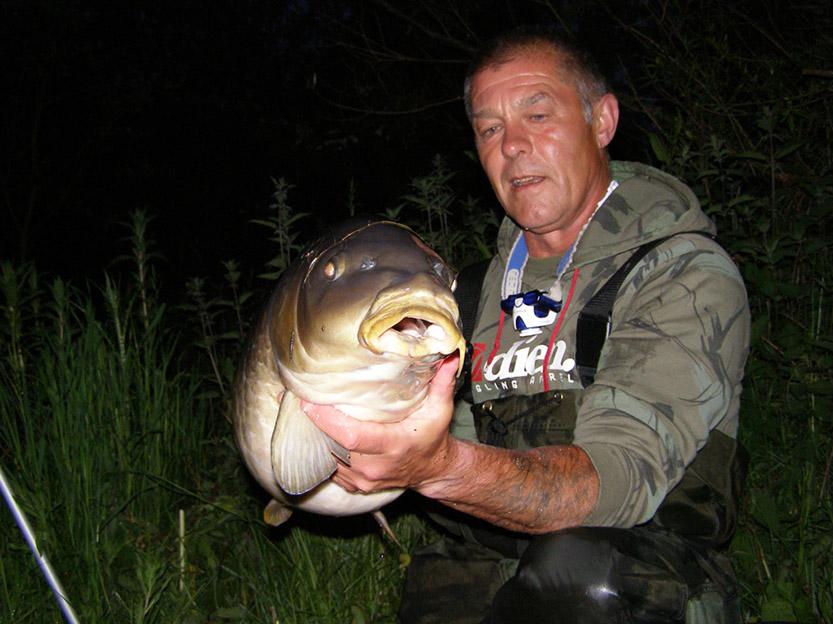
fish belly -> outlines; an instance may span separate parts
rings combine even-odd
[[[286,502],[294,507],[313,513],[335,516],[341,516],[354,515],[376,511],[397,498],[403,493],[404,489],[393,489],[367,493],[349,493],[338,485],[327,480],[308,493],[299,497],[288,497]]]

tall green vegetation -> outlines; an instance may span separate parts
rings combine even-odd
[[[484,207],[487,203],[469,195],[464,199],[460,199],[454,189],[452,181],[456,173],[448,167],[445,157],[438,154],[432,158],[432,168],[428,174],[414,177],[409,184],[409,192],[403,198],[403,202],[389,215],[392,219],[406,222],[424,238],[449,264],[458,269],[481,258],[489,257],[494,253],[495,235],[501,218],[495,210]]]
[[[833,208],[833,100],[831,93],[833,38],[823,4],[786,6],[769,15],[765,4],[711,2],[647,4],[654,9],[647,26],[633,32],[645,43],[646,57],[653,59],[634,93],[653,93],[655,100],[631,99],[631,104],[646,115],[654,125],[650,146],[659,165],[689,182],[720,229],[720,239],[739,264],[747,284],[753,317],[753,339],[743,395],[741,437],[752,454],[752,468],[748,483],[747,511],[731,548],[742,580],[750,611],[770,621],[833,622],[833,507],[830,496],[833,422],[833,316],[831,312]]]
[[[3,347],[0,375],[0,455],[18,498],[38,534],[39,545],[64,575],[71,601],[79,606],[79,616],[131,613],[136,621],[144,621],[169,579],[161,575],[165,565],[164,551],[174,548],[177,509],[182,507],[181,497],[160,495],[168,482],[186,483],[200,455],[208,424],[193,417],[195,384],[179,370],[175,359],[178,337],[168,324],[165,306],[155,300],[147,253],[144,215],[135,214],[133,252],[135,283],[123,287],[118,278],[105,274],[100,285],[89,285],[87,291],[56,278],[43,285],[33,266],[3,264],[0,284],[4,296],[0,343]],[[4,555],[0,569],[0,617],[4,621],[39,621],[46,603],[36,598],[46,589],[11,522],[2,522]]]
[[[63,574],[70,598],[83,620],[123,619],[136,622],[150,621],[173,577],[168,571],[176,545],[177,510],[183,506],[182,497],[165,490],[191,481],[188,472],[202,472],[201,451],[208,429],[206,419],[195,418],[194,383],[179,372],[175,358],[179,338],[169,325],[165,306],[153,299],[144,239],[146,221],[138,214],[134,220],[135,285],[125,286],[106,273],[101,285],[80,289],[57,278],[44,287],[32,266],[2,265],[3,321],[2,402],[0,406],[0,450],[17,497],[36,531],[40,546]],[[0,569],[0,617],[4,621],[48,621],[52,603],[12,522],[2,522],[4,555]]]
[[[31,264],[0,266],[0,399],[0,459],[19,503],[35,532],[39,548],[51,561],[81,622],[297,622],[393,621],[404,564],[398,547],[385,540],[370,517],[332,521],[306,517],[271,531],[260,519],[266,499],[243,468],[228,421],[230,387],[247,323],[255,311],[236,262],[224,262],[226,283],[218,292],[210,292],[204,279],[191,279],[185,287],[186,303],[173,310],[158,300],[153,245],[147,238],[150,219],[139,211],[130,220],[129,255],[96,282],[77,287],[58,278],[45,280]],[[0,508],[0,622],[61,622],[61,612],[6,507]],[[400,542],[411,550],[430,535],[424,522],[404,512],[408,501],[394,505],[389,515]],[[267,222],[283,217],[293,221],[282,200],[273,203]]]

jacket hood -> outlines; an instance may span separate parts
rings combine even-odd
[[[699,201],[690,188],[674,177],[648,165],[638,163],[614,161],[611,165],[611,174],[619,185],[594,215],[580,240],[571,264],[575,267],[590,263],[634,249],[647,242],[681,232],[698,231],[714,234],[716,229],[713,223],[700,207]],[[501,225],[498,240],[498,254],[505,261],[520,230],[507,216]]]

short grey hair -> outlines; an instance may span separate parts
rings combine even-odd
[[[475,75],[488,68],[495,68],[519,57],[533,54],[548,53],[555,57],[562,80],[575,87],[581,100],[584,117],[588,124],[593,123],[593,105],[604,95],[610,92],[608,84],[589,52],[570,41],[551,28],[535,26],[516,28],[487,42],[474,57],[468,67],[464,82],[464,100],[467,117],[472,120],[471,86]]]

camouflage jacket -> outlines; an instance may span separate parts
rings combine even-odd
[[[508,257],[520,230],[506,218],[499,232],[498,252],[486,273],[473,336],[472,397],[476,404],[511,395],[535,395],[544,391],[544,374],[549,388],[575,414],[572,442],[586,450],[598,473],[601,487],[598,503],[585,525],[627,527],[650,521],[668,492],[678,483],[714,428],[734,438],[737,433],[741,380],[748,351],[749,314],[744,284],[729,255],[712,239],[692,232],[714,233],[715,228],[690,189],[676,179],[644,164],[613,162],[610,170],[619,185],[595,213],[575,248],[573,257],[561,279],[565,305],[557,321],[536,336],[520,337],[507,314],[501,324],[500,293]],[[575,371],[576,320],[580,311],[606,280],[645,242],[673,235],[648,253],[624,280],[614,304],[612,327],[601,354],[594,383],[584,390]],[[529,259],[523,271],[523,290],[537,289],[547,292],[552,285],[561,258]],[[460,437],[475,438],[470,404],[458,403],[452,432]],[[515,438],[512,447],[535,446],[534,441]],[[550,343],[548,364],[545,371],[543,363]]]

